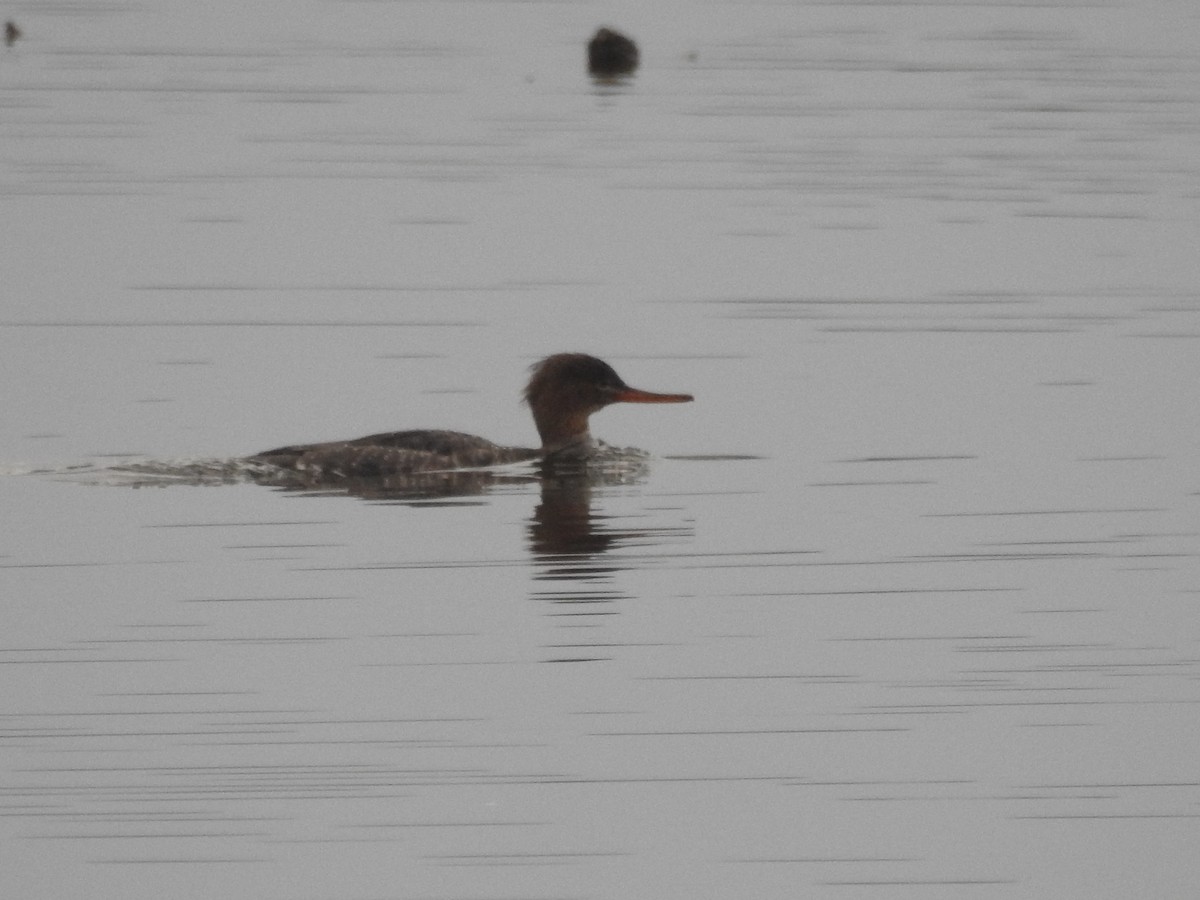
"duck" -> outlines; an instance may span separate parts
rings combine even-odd
[[[541,443],[537,448],[504,446],[471,434],[446,430],[407,430],[374,434],[349,440],[283,446],[246,457],[249,462],[297,473],[308,479],[369,478],[399,476],[536,461],[552,465],[556,463],[585,463],[604,446],[590,435],[589,416],[614,403],[665,404],[693,402],[692,394],[651,392],[628,386],[607,362],[585,353],[556,353],[533,364],[523,397],[531,412]]]

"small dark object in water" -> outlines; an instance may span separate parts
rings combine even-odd
[[[639,52],[637,46],[633,40],[620,33],[607,28],[600,28],[588,44],[588,67],[591,74],[602,77],[611,77],[629,74],[637,68],[639,61]]]
[[[17,41],[22,37],[22,33],[19,27],[11,20],[7,20],[5,24],[5,40],[6,46],[10,48],[14,46]]]

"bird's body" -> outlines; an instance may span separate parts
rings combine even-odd
[[[537,449],[504,446],[463,432],[440,430],[412,430],[375,434],[351,440],[286,446],[252,455],[249,460],[321,479],[382,477],[501,465],[533,460],[556,461],[583,461],[593,454],[597,445],[589,433],[588,416],[613,402],[672,403],[692,401],[691,395],[651,393],[628,387],[605,362],[586,354],[569,353],[551,356],[535,364],[525,395],[543,444]]]

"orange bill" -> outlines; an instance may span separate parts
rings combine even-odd
[[[625,387],[614,395],[614,402],[645,403],[674,403],[691,402],[694,398],[689,394],[669,394],[648,392],[633,388]]]

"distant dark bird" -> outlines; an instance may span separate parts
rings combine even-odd
[[[639,52],[637,46],[633,40],[620,33],[607,28],[600,28],[588,44],[588,69],[591,74],[598,77],[607,78],[630,74],[637,68],[639,61]]]
[[[21,30],[11,19],[5,22],[5,42],[7,47],[11,48],[22,36]]]

